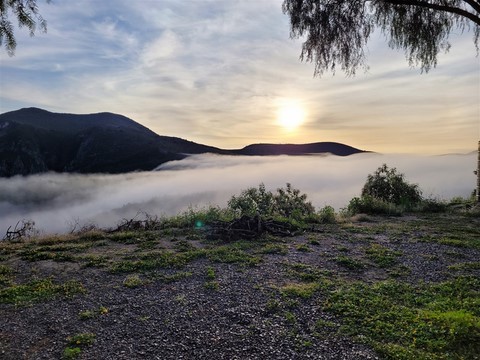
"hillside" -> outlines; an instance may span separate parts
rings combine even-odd
[[[234,153],[244,155],[300,155],[324,153],[333,154],[339,156],[346,156],[363,152],[365,152],[350,146],[334,142],[316,142],[318,143],[302,144],[253,144],[245,147],[239,150],[234,150]]]
[[[25,108],[0,115],[0,177],[8,177],[16,175],[26,175],[51,171],[58,172],[89,173],[121,173],[142,170],[151,170],[165,162],[182,159],[191,154],[210,153],[240,155],[296,155],[318,153],[328,153],[344,156],[363,151],[343,144],[328,142],[298,145],[254,144],[238,150],[225,150],[210,146],[200,144],[179,138],[159,135],[130,119],[121,115],[110,113],[87,114],[83,115],[54,113],[36,108]]]

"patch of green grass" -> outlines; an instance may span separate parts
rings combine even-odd
[[[473,247],[471,241],[468,241],[468,239],[460,239],[445,237],[441,238],[437,241],[440,244],[451,246],[464,248]]]
[[[209,280],[211,281],[206,281],[204,284],[205,289],[216,291],[218,291],[219,287],[219,282],[215,280]]]
[[[320,285],[312,282],[313,283],[293,283],[287,284],[279,288],[281,294],[286,297],[296,297],[304,299],[308,299],[312,297],[315,292],[320,288]]]
[[[460,263],[453,265],[447,267],[449,268],[447,269],[456,271],[467,270],[480,270],[480,262],[466,262],[462,263]]]
[[[480,279],[472,277],[460,277],[443,283],[414,285],[390,280],[369,285],[362,283],[339,283],[337,288],[329,293],[324,304],[324,309],[341,316],[342,325],[340,329],[345,335],[360,336],[376,349],[380,355],[387,359],[474,359],[480,352]]]
[[[144,280],[142,280],[138,274],[131,274],[133,275],[128,275],[123,281],[123,286],[130,288],[134,288],[142,286],[146,283]]]
[[[77,359],[81,354],[81,349],[78,347],[72,347],[70,346],[65,348],[63,353],[62,355],[62,359],[65,360],[70,360]]]
[[[268,243],[258,251],[261,254],[268,254],[287,255],[288,253],[288,247],[284,244],[276,244]]]
[[[295,247],[297,251],[304,252],[311,252],[312,250],[308,245],[304,244],[298,244],[300,245],[296,245],[296,247]]]
[[[64,350],[62,359],[76,359],[80,356],[82,352],[82,348],[92,345],[95,340],[96,335],[92,333],[81,333],[74,335],[67,338],[68,346]]]
[[[342,255],[334,258],[334,261],[341,266],[353,271],[357,271],[362,269],[365,268],[365,264],[359,260],[346,256]]]
[[[401,252],[392,250],[386,247],[379,244],[373,244],[365,250],[368,258],[375,263],[378,267],[382,268],[386,268],[391,267],[397,263],[397,259],[401,254]]]
[[[44,301],[58,296],[67,297],[71,297],[77,294],[85,293],[86,291],[82,284],[77,281],[73,280],[68,281],[62,284],[55,284],[51,278],[32,281],[26,284],[19,285],[15,284],[4,288],[0,290],[0,303],[20,305],[23,305],[39,301]]]
[[[82,346],[92,345],[96,337],[96,335],[92,333],[81,333],[74,335],[67,338],[67,341],[69,345]]]
[[[291,312],[287,311],[284,314],[286,322],[292,325],[296,323],[297,320],[295,315]]]
[[[75,260],[74,256],[62,252],[48,251],[42,251],[38,248],[29,249],[25,250],[20,253],[21,259],[32,262],[44,260],[51,260],[59,262],[71,262]]]
[[[5,265],[0,265],[0,287],[12,285],[13,283],[13,271],[9,266]]]
[[[212,280],[216,278],[216,276],[215,271],[213,267],[207,267],[206,272],[206,277],[208,280]]]
[[[187,252],[191,251],[196,250],[195,246],[192,245],[189,241],[185,240],[180,240],[175,244],[174,248],[179,252]]]
[[[282,264],[286,267],[286,272],[289,277],[303,281],[307,282],[311,282],[324,283],[327,277],[331,275],[330,271],[316,268],[312,266],[301,263],[286,263]]]
[[[83,256],[77,257],[77,260],[79,260],[83,263],[83,267],[104,267],[108,265],[109,259],[107,256],[99,255],[85,255]]]

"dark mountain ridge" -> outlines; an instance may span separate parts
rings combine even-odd
[[[348,156],[363,151],[347,145],[335,142],[315,142],[317,143],[299,144],[255,144],[249,145],[239,150],[232,150],[233,153],[244,155],[302,155],[324,153],[330,153],[339,156]]]
[[[153,169],[165,162],[182,159],[191,154],[211,153],[237,155],[297,155],[317,153],[329,153],[344,156],[364,151],[342,144],[329,142],[298,145],[294,144],[253,144],[237,150],[226,150],[193,142],[176,137],[162,136],[124,116],[106,112],[102,113],[81,115],[54,113],[36,108],[25,108],[18,110],[0,114],[0,177],[34,174],[50,171],[80,173],[118,173]]]

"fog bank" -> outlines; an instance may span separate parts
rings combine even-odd
[[[211,204],[225,206],[230,197],[249,187],[256,187],[262,182],[271,190],[284,186],[288,182],[305,193],[317,209],[329,204],[337,210],[346,206],[351,198],[359,195],[367,176],[384,163],[405,174],[408,181],[419,184],[424,196],[449,199],[455,196],[469,196],[475,187],[476,153],[465,155],[449,155],[428,157],[408,155],[361,154],[345,157],[312,155],[291,157],[287,156],[261,157],[224,156],[208,154],[192,156],[183,160],[170,162],[160,166],[158,171],[111,175],[48,174],[0,179],[0,239],[4,235],[8,227],[23,219],[34,220],[37,228],[45,232],[66,232],[75,222],[81,225],[93,223],[102,227],[115,226],[123,218],[132,218],[140,211],[158,215],[174,215],[192,206],[203,206]]]

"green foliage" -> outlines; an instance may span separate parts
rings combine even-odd
[[[81,349],[78,347],[66,347],[64,350],[62,358],[64,360],[71,360],[76,359],[80,356],[81,352]]]
[[[313,282],[311,283],[292,283],[285,285],[280,288],[280,291],[283,296],[292,297],[298,297],[304,299],[308,299],[312,297],[315,292],[320,288],[319,284]]]
[[[409,184],[404,178],[404,174],[398,174],[395,168],[389,168],[385,163],[373,173],[367,176],[367,180],[362,189],[361,197],[355,197],[351,199],[347,207],[347,213],[351,215],[364,213],[369,214],[401,215],[405,210],[412,210],[420,208],[423,201],[420,189],[417,184]],[[433,209],[435,204],[431,201],[423,203],[426,210],[429,206]],[[435,209],[439,208],[436,205]]]
[[[232,211],[236,216],[253,216],[257,214],[263,217],[278,217],[291,218],[297,220],[301,220],[309,216],[313,216],[315,212],[313,205],[307,201],[307,194],[300,194],[300,190],[293,188],[288,182],[285,188],[278,188],[275,194],[266,190],[265,186],[262,182],[258,188],[249,188],[243,191],[237,196],[233,196],[228,202],[228,209]]]
[[[420,65],[422,70],[428,71],[437,64],[437,55],[441,52],[446,52],[450,47],[448,39],[451,32],[461,32],[466,28],[473,27],[474,42],[477,47],[480,33],[480,13],[477,1],[325,1],[320,0],[314,1],[283,0],[283,11],[290,16],[291,37],[304,39],[300,59],[315,63],[315,76],[326,71],[335,71],[339,66],[347,75],[353,75],[358,68],[368,68],[365,63],[368,52],[367,45],[371,35],[380,31],[384,34],[391,48],[403,50],[410,66]]]
[[[366,214],[377,215],[384,214],[396,216],[401,215],[400,209],[393,204],[388,203],[382,200],[375,198],[371,196],[366,195],[361,197],[355,197],[351,199],[347,207],[347,213],[352,215],[359,214]]]
[[[67,338],[69,345],[80,346],[92,345],[96,337],[96,335],[92,333],[80,333],[73,336]]]
[[[12,23],[8,18],[8,13],[11,11],[15,16],[19,27],[24,27],[28,28],[30,35],[33,36],[38,26],[44,32],[46,32],[47,28],[46,22],[39,13],[36,0],[10,0],[6,1],[2,0],[0,3],[1,5],[0,18],[0,46],[5,42],[5,47],[9,55],[13,56],[17,44],[14,35],[14,27]],[[52,0],[46,0],[47,3]]]
[[[274,197],[272,193],[266,190],[265,186],[262,182],[258,188],[250,188],[243,190],[239,196],[232,196],[228,203],[228,208],[234,212],[237,216],[241,216],[245,215],[252,216],[256,215],[257,213],[262,216],[271,216],[274,211]]]
[[[417,185],[406,182],[403,174],[398,174],[395,167],[390,169],[385,163],[372,174],[368,175],[367,180],[362,189],[362,196],[370,196],[376,199],[384,200],[384,202],[411,208],[421,202],[422,198],[421,193]]]
[[[13,284],[0,290],[0,303],[8,303],[18,305],[28,304],[34,302],[47,300],[59,296],[70,297],[76,294],[84,293],[85,290],[82,284],[74,280],[68,281],[62,284],[55,284],[52,279],[49,278],[45,279],[32,281],[26,284],[21,285]]]
[[[130,288],[135,288],[141,286],[145,284],[145,281],[144,281],[140,278],[138,274],[131,274],[133,275],[129,275],[124,279],[123,284],[123,286]]]
[[[324,308],[342,316],[342,324],[341,331],[347,335],[360,335],[377,350],[386,359],[446,359],[445,354],[452,354],[447,358],[472,359],[480,352],[480,282],[478,278],[470,277],[460,277],[443,283],[435,284],[421,284],[417,286],[397,281],[387,281],[374,284],[350,283],[342,285],[329,293]]]
[[[402,253],[395,251],[391,250],[381,245],[377,244],[373,244],[365,250],[367,257],[371,260],[378,266],[381,268],[391,267],[397,263],[397,257]]]
[[[344,255],[340,255],[342,256],[338,256],[334,259],[336,263],[350,270],[357,271],[364,268],[366,266],[360,261]]]
[[[332,224],[336,223],[335,212],[334,208],[331,206],[327,205],[318,211],[319,221],[322,223],[328,224]]]

